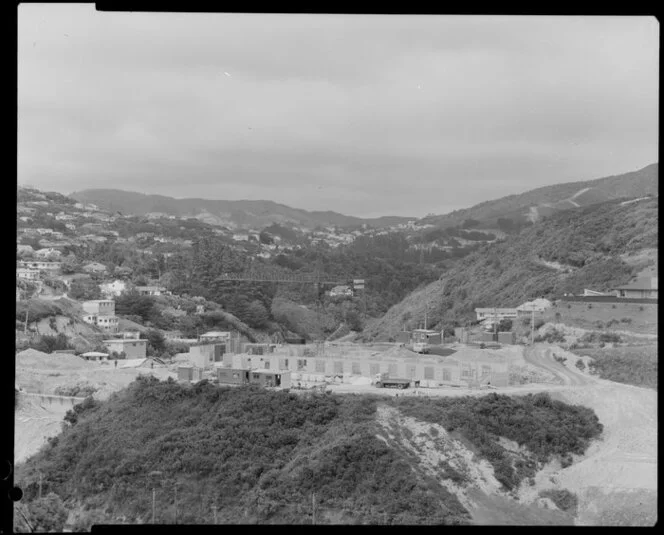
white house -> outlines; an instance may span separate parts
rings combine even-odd
[[[102,264],[95,262],[93,262],[88,264],[83,267],[83,271],[90,273],[105,273],[107,270],[106,266]]]
[[[18,278],[22,280],[34,281],[39,280],[39,270],[35,269],[23,268],[18,268],[16,271]]]
[[[42,258],[54,257],[58,257],[62,256],[62,252],[58,250],[53,248],[41,248],[43,249],[39,249],[34,252],[35,256]]]
[[[477,315],[477,320],[482,321],[486,319],[490,319],[499,320],[508,318],[512,319],[517,317],[517,308],[476,308],[475,311]]]
[[[109,283],[104,283],[100,284],[100,289],[103,295],[108,298],[121,296],[120,295],[128,289],[126,282],[119,279]]]
[[[159,296],[167,292],[164,287],[156,286],[136,286],[135,289],[140,295],[155,296]]]
[[[330,297],[345,297],[343,296],[351,297],[353,296],[353,292],[351,288],[345,285],[340,285],[331,289],[329,293]]]
[[[115,300],[108,300],[91,300],[85,301],[81,304],[83,309],[89,314],[93,314],[101,316],[115,316]]]

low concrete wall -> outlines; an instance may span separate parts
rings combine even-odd
[[[83,397],[76,397],[53,395],[47,394],[35,393],[21,392],[20,395],[23,396],[27,396],[38,399],[42,403],[54,404],[55,403],[62,405],[68,405],[73,407],[75,405],[83,402],[86,399]]]

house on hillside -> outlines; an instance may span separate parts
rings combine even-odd
[[[159,286],[136,286],[135,289],[140,295],[149,296],[159,296],[166,293],[166,288]]]
[[[349,286],[345,285],[340,285],[332,288],[329,292],[329,297],[353,297],[353,290]]]
[[[106,273],[107,269],[106,266],[100,263],[96,262],[93,262],[86,265],[82,268],[84,272],[91,273],[97,273],[99,274]]]
[[[547,309],[552,307],[552,303],[548,300],[543,298],[538,298],[520,305],[516,308],[518,316],[532,315],[533,311],[537,314],[542,315]]]
[[[119,354],[124,352],[127,359],[142,359],[146,358],[147,348],[147,339],[123,339],[112,339],[104,340],[103,343],[111,354],[114,352]]]
[[[114,334],[118,332],[119,320],[117,316],[112,315],[99,315],[97,317],[96,326],[105,332]]]
[[[16,273],[18,279],[30,281],[35,281],[39,280],[39,270],[35,269],[25,268],[17,268]]]
[[[200,336],[200,341],[205,342],[210,342],[215,341],[224,342],[230,339],[231,332],[225,331],[209,331]]]
[[[90,300],[82,302],[82,309],[89,314],[95,314],[101,316],[115,316],[115,300]]]
[[[658,277],[649,277],[647,278],[641,278],[634,282],[626,285],[615,288],[615,290],[617,297],[628,298],[633,298],[658,299]]]
[[[509,318],[509,319],[513,319],[517,317],[518,313],[516,308],[476,308],[475,311],[477,315],[477,320],[482,321],[487,319],[498,320]]]
[[[35,256],[41,258],[46,258],[51,257],[58,258],[62,256],[62,252],[58,250],[51,247],[36,250],[34,253]]]
[[[60,271],[63,262],[36,261],[18,261],[18,267],[20,268],[35,269],[48,272],[51,274],[54,274]]]
[[[112,297],[116,297],[120,296],[123,292],[127,291],[128,287],[127,282],[120,280],[116,280],[108,283],[103,283],[99,285],[102,294],[108,298]]]

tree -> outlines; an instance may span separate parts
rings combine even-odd
[[[154,329],[149,329],[144,335],[148,342],[148,354],[153,355],[160,355],[165,352],[166,348],[166,341],[161,331]]]
[[[265,231],[261,231],[259,235],[259,240],[261,244],[272,244],[274,241],[272,237],[266,232]]]
[[[512,327],[512,320],[508,318],[504,318],[502,319],[501,319],[497,327],[498,332],[507,332],[511,331]]]
[[[70,287],[68,294],[71,298],[78,300],[92,300],[101,298],[101,292],[99,286],[90,278],[80,278],[72,281]]]
[[[249,325],[256,328],[264,327],[270,319],[270,315],[268,311],[261,301],[257,300],[252,300],[246,308],[246,320]]]
[[[61,268],[62,274],[72,274],[78,272],[80,265],[75,255],[69,253],[62,261]]]
[[[28,503],[27,508],[28,512],[27,517],[33,530],[37,531],[56,532],[62,532],[68,516],[68,512],[63,503],[62,499],[54,493],[51,492],[44,497],[36,499]]]
[[[134,291],[123,294],[115,299],[117,315],[129,316],[131,315],[138,316],[144,321],[148,320],[154,306],[154,299],[149,296],[142,296]]]

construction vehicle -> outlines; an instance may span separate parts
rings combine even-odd
[[[377,374],[374,385],[378,388],[392,388],[405,389],[409,387],[413,382],[415,387],[419,386],[419,381],[411,381],[410,379],[396,378],[390,378],[385,373],[381,374]]]

